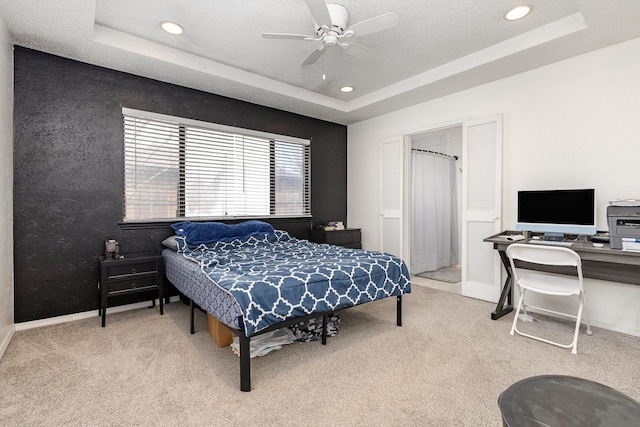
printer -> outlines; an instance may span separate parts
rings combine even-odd
[[[607,207],[607,217],[610,239],[610,245],[612,249],[623,249],[622,238],[631,238],[640,239],[640,205],[634,206],[613,206],[611,205]]]

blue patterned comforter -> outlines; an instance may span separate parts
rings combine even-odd
[[[338,309],[411,292],[410,278],[406,264],[398,258],[389,254],[314,243],[293,238],[284,231],[278,231],[231,241],[196,245],[189,245],[183,237],[177,237],[178,253],[200,265],[201,269],[213,283],[232,294],[241,308],[246,335],[250,336],[270,326],[292,318]]]

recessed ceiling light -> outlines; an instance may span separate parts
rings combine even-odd
[[[341,91],[346,93],[351,92],[355,89],[354,88],[350,86],[345,86],[340,88]]]
[[[183,29],[180,25],[174,22],[170,21],[164,21],[160,23],[160,25],[163,30],[171,34],[178,35],[182,34],[184,30]]]
[[[505,19],[511,21],[520,19],[524,17],[530,13],[532,9],[532,7],[528,5],[520,5],[513,8],[507,12],[504,16]]]

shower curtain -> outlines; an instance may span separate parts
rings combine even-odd
[[[459,255],[458,240],[458,220],[456,188],[455,160],[449,156],[413,150],[411,156],[412,185],[411,216],[411,240],[410,263],[411,273],[416,274],[427,271],[434,271],[440,268],[458,264]]]

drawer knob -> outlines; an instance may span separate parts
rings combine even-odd
[[[131,273],[136,273],[137,269],[136,271],[136,268],[132,268],[131,271]]]

